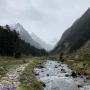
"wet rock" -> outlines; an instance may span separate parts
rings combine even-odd
[[[43,70],[40,72],[45,72]]]
[[[46,75],[49,76],[49,74]]]
[[[44,68],[43,64],[42,66],[41,64],[40,68]]]
[[[45,67],[42,65],[38,65],[35,67],[40,69]]]
[[[56,63],[61,63],[59,61]]]
[[[35,73],[35,76],[39,76],[39,73]]]
[[[86,80],[90,80],[90,77],[88,76],[87,75]]]
[[[61,73],[66,73],[65,69],[61,69]]]
[[[46,87],[46,84],[43,83],[42,86],[45,87]]]
[[[76,86],[79,88],[80,88],[84,87],[81,85]]]
[[[76,72],[72,71],[71,76],[74,78],[78,77],[77,76]]]
[[[62,59],[61,62],[62,65],[64,63],[64,59]]]
[[[46,84],[44,82],[40,82],[43,87],[46,87]]]
[[[66,73],[65,77],[69,77],[71,75],[67,74]]]
[[[56,66],[55,64],[55,68],[58,68],[57,64]]]
[[[59,66],[61,67],[61,63]]]
[[[80,78],[84,79],[84,76],[82,75],[81,74]]]

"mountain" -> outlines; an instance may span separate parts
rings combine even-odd
[[[39,43],[39,45],[47,51],[48,51],[52,50],[53,47],[42,40],[36,35],[33,33],[31,33],[31,35],[32,39],[38,43]]]
[[[42,48],[40,44],[38,42],[34,41],[30,35],[24,28],[21,24],[17,23],[18,24],[12,25],[10,26],[11,30],[15,30],[20,34],[20,38],[23,40],[26,40],[24,41],[30,44],[30,45],[35,47],[39,49],[41,49]]]
[[[68,29],[66,30],[62,36],[61,40],[60,40],[52,52],[53,54],[57,54],[62,52],[67,53],[71,53],[76,52],[76,51],[84,46],[85,46],[85,45],[89,40],[90,42],[90,8],[83,14],[85,15],[83,15],[78,19],[77,19],[73,25]],[[90,44],[89,45],[90,47]]]

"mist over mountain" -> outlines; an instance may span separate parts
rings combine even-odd
[[[15,30],[20,34],[20,38],[23,40],[26,40],[24,41],[35,47],[39,49],[42,49],[41,45],[37,42],[33,40],[29,33],[27,32],[21,24],[17,23],[18,24],[12,25],[10,26],[11,30]]]
[[[31,35],[32,39],[38,43],[39,43],[40,46],[44,49],[48,51],[52,50],[53,46],[48,44],[42,40],[36,35],[34,34],[36,33],[31,33]]]
[[[73,25],[68,29],[66,30],[62,36],[62,37],[58,43],[57,45],[52,52],[55,54],[63,52],[66,53],[70,53],[75,52],[82,47],[89,41],[90,41],[90,8],[83,14],[85,15],[83,15],[78,19],[77,19]]]

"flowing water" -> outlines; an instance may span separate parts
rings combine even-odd
[[[90,90],[90,85],[84,85],[84,79],[80,78],[81,77],[73,78],[71,75],[72,71],[70,70],[66,64],[62,64],[62,63],[56,61],[52,61],[48,60],[43,66],[43,68],[35,68],[34,70],[37,75],[36,74],[36,78],[40,81],[43,81],[45,85],[44,86],[44,90]],[[78,85],[82,85],[84,86],[80,88],[79,86],[78,88]]]

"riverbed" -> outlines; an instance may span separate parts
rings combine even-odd
[[[56,61],[47,60],[46,64],[45,62],[42,68],[35,68],[34,71],[36,74],[36,79],[37,77],[38,81],[42,81],[44,84],[44,90],[90,90],[90,85],[89,83],[85,83],[84,80],[84,78],[78,77],[74,78],[71,76],[72,70],[68,67],[69,66],[60,62]]]

